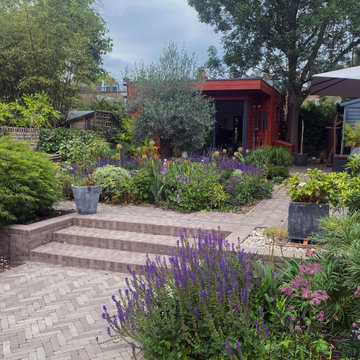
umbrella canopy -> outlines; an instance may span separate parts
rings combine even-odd
[[[314,75],[312,79],[310,93],[311,95],[332,96],[336,96],[351,97],[355,98],[360,97],[360,66],[356,66],[339,70]]]

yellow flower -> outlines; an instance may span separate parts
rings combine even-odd
[[[234,156],[239,156],[239,152],[234,152]]]
[[[221,151],[225,154],[228,152],[226,151],[228,150],[224,149]]]
[[[150,140],[149,142],[149,146],[151,147],[155,146],[155,141],[154,140]]]
[[[122,148],[122,143],[121,145],[120,143],[116,145],[116,148],[119,150],[123,149]]]
[[[237,150],[239,150],[237,151],[241,153],[243,150],[244,149],[240,146],[240,148],[239,146]]]

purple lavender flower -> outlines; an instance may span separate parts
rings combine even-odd
[[[242,351],[239,340],[236,340],[235,344],[237,353],[241,356],[242,356]]]
[[[230,355],[232,353],[232,349],[228,339],[225,339],[225,350],[228,355]]]

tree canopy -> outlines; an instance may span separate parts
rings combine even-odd
[[[357,0],[331,0],[327,1],[311,0],[188,0],[189,4],[197,10],[200,20],[213,26],[215,30],[221,32],[225,52],[224,61],[230,68],[232,74],[241,73],[249,69],[258,69],[271,75],[273,79],[281,80],[287,90],[288,114],[288,140],[297,145],[298,129],[298,117],[301,104],[309,93],[309,87],[303,86],[310,81],[313,74],[333,69],[342,64],[346,63],[360,44],[360,8]]]
[[[24,93],[34,93],[44,91],[49,94],[57,110],[64,111],[71,105],[73,97],[79,85],[94,81],[103,71],[101,67],[103,55],[111,50],[111,40],[107,35],[105,24],[97,9],[97,0],[10,0],[12,1],[0,1],[0,99],[4,101],[13,101],[20,98]]]
[[[189,56],[184,50],[179,50],[174,43],[169,43],[163,52],[158,62],[150,65],[138,64],[126,74],[130,91],[128,100],[130,110],[137,114],[133,125],[134,135],[134,140],[139,144],[143,143],[146,138],[160,137],[160,151],[162,156],[169,157],[170,149],[175,146],[180,150],[192,150],[202,148],[214,121],[212,100],[207,100],[201,92],[201,79],[196,62],[193,56]]]

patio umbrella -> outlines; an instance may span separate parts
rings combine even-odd
[[[360,97],[360,65],[355,67],[352,67],[328,72],[314,75],[311,82],[310,95],[334,96],[339,96],[356,98]],[[336,135],[336,130],[338,115],[338,113],[334,119],[333,132],[333,147],[329,155],[328,164],[330,164],[332,155],[335,155],[337,138]],[[343,141],[341,147],[341,155],[343,152]]]
[[[314,75],[311,82],[310,95],[333,96],[339,96],[356,98],[360,97],[360,66],[355,66],[357,67],[352,67],[343,69]]]

